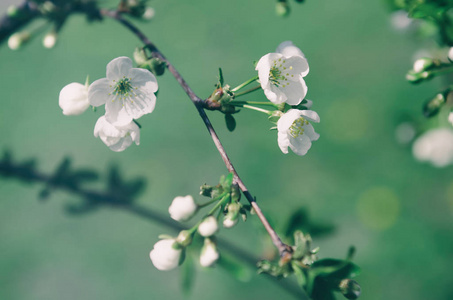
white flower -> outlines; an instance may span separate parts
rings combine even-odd
[[[88,99],[91,105],[98,106],[105,104],[106,120],[116,126],[123,126],[130,123],[134,119],[138,119],[143,115],[151,112],[155,109],[156,97],[154,94],[158,88],[157,80],[153,74],[148,70],[137,68],[132,68],[132,61],[127,57],[119,57],[114,59],[107,65],[106,78],[98,79],[90,85],[88,92]]]
[[[80,83],[74,83],[67,84],[60,92],[59,97],[59,105],[62,110],[64,115],[79,115],[83,113],[90,105],[88,101],[88,87]]]
[[[214,216],[210,216],[205,219],[202,222],[198,227],[198,232],[199,232],[201,236],[206,237],[212,236],[214,234],[218,231],[218,224],[217,220]]]
[[[420,161],[427,161],[437,167],[444,167],[452,163],[453,163],[453,130],[446,128],[437,128],[429,131],[422,135],[414,142],[412,150],[415,158]]]
[[[155,244],[153,249],[150,253],[150,258],[152,262],[156,268],[162,271],[166,271],[171,270],[175,268],[179,265],[179,262],[181,255],[182,250],[173,248],[175,241],[174,239],[164,239],[159,241]]]
[[[171,218],[177,221],[185,221],[191,218],[196,212],[198,208],[198,207],[193,198],[191,195],[188,195],[184,197],[181,196],[175,197],[171,204],[169,208],[169,211]]]
[[[200,265],[204,267],[209,267],[213,265],[219,258],[219,254],[216,247],[215,243],[208,238],[204,239],[204,243],[203,247],[201,251],[200,260]]]
[[[309,71],[308,63],[304,55],[300,49],[296,47],[289,40],[279,45],[277,49],[277,53],[271,53],[267,54],[261,58],[256,66],[261,86],[267,98],[273,103],[278,104],[286,102],[291,105],[297,105],[303,100],[307,92],[307,87],[303,78]]]
[[[105,116],[101,116],[97,121],[94,130],[94,136],[99,138],[112,150],[116,152],[120,152],[124,150],[130,146],[134,141],[138,146],[140,142],[140,131],[138,126],[134,122],[130,122],[130,123],[123,126],[115,126],[108,122]]]
[[[313,141],[316,141],[320,136],[315,132],[313,126],[308,122],[310,121],[318,123],[321,120],[316,112],[309,110],[301,110],[291,109],[282,116],[277,122],[278,136],[278,144],[282,152],[286,154],[288,153],[288,147],[290,147],[293,152],[298,155],[305,155],[310,148]]]
[[[144,12],[142,17],[146,20],[150,20],[154,18],[155,14],[155,12],[154,8],[150,7],[146,7],[145,11]]]

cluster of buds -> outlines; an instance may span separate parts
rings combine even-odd
[[[185,250],[193,241],[196,235],[203,239],[203,244],[200,253],[199,262],[202,267],[211,267],[219,260],[220,256],[217,247],[215,234],[219,231],[219,220],[223,215],[223,228],[230,228],[236,225],[240,217],[245,221],[248,209],[250,212],[250,207],[244,206],[240,203],[240,192],[236,184],[233,183],[233,173],[226,176],[222,176],[217,186],[202,185],[200,189],[200,194],[211,199],[203,204],[197,204],[191,195],[175,197],[170,206],[169,211],[171,218],[179,222],[184,222],[189,220],[195,216],[199,211],[205,207],[213,205],[210,211],[205,215],[190,229],[181,231],[176,238],[166,235],[160,236],[161,240],[155,244],[154,248],[150,253],[151,260],[156,268],[160,270],[170,270],[175,268],[183,262]]]

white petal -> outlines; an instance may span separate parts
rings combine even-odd
[[[279,130],[278,135],[278,145],[281,150],[284,154],[287,154],[288,152],[288,148],[290,144],[289,135],[285,132],[280,132]]]
[[[307,119],[307,120],[318,123],[320,122],[320,118],[318,114],[314,111],[310,110],[302,110],[301,112],[300,110],[300,115]]]
[[[93,82],[89,87],[88,92],[88,99],[89,103],[93,106],[99,106],[109,101],[112,97],[110,94],[114,88],[110,87],[111,83],[107,78],[103,78]]]
[[[112,102],[112,101],[107,102],[105,106],[105,116],[107,121],[113,125],[119,127],[124,126],[130,123],[130,121],[131,123],[133,118],[126,112],[125,108],[122,103],[124,101],[117,99],[116,100]]]
[[[300,56],[305,58],[305,56],[301,50],[292,43],[292,41],[284,41],[277,47],[276,52],[280,53],[284,56],[287,57],[296,56]]]
[[[267,88],[269,83],[269,73],[271,66],[269,56],[270,58],[271,53],[264,55],[258,62],[255,69],[256,70],[258,71],[259,80],[261,85],[263,89]]]
[[[310,124],[303,126],[304,132],[303,134],[308,136],[308,137],[311,141],[315,141],[319,139],[320,135],[314,131],[314,129],[312,125]]]
[[[132,144],[132,140],[131,136],[126,136],[118,141],[117,143],[110,146],[109,147],[112,151],[119,152],[123,151],[127,148]]]
[[[110,80],[117,80],[124,77],[125,76],[127,76],[129,72],[132,67],[132,61],[130,58],[126,57],[122,56],[124,57],[119,57],[114,59],[110,62],[108,63],[106,73],[106,77]]]
[[[289,128],[290,128],[294,121],[300,117],[300,112],[302,111],[295,109],[290,109],[278,120],[277,124],[277,128],[279,132],[284,132],[286,133]]]
[[[311,143],[310,139],[307,135],[303,134],[295,138],[289,135],[290,143],[290,147],[294,153],[301,156],[306,154],[310,148],[312,143]]]
[[[282,70],[282,73],[287,76],[289,80],[297,81],[298,79],[297,75],[302,75],[302,77],[305,77],[309,72],[309,66],[307,61],[305,58],[298,56],[295,56],[287,58],[284,59],[285,63],[282,63],[282,67],[287,68]]]
[[[290,105],[298,105],[305,97],[307,93],[308,89],[302,77],[299,77],[301,81],[293,82],[288,83],[290,84],[285,84],[285,87],[281,86],[280,86],[276,89],[278,89],[287,97],[286,102]]]
[[[156,78],[149,70],[137,68],[131,68],[128,73],[127,77],[131,78],[131,84],[134,88],[136,87],[145,90],[149,93],[153,93],[157,91],[158,87],[157,80]]]
[[[274,85],[270,84],[268,88],[264,89],[263,88],[264,93],[269,101],[273,102],[275,104],[280,104],[286,101],[287,99],[286,95]]]
[[[124,106],[125,112],[129,115],[134,119],[138,119],[145,114],[151,113],[154,109],[156,104],[156,96],[152,93],[147,92],[143,87],[135,91],[137,96],[133,96],[128,98],[124,100]]]

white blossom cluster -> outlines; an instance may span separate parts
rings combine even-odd
[[[175,268],[181,263],[181,259],[187,240],[191,240],[194,232],[187,234],[183,230],[177,238],[166,238],[161,240],[156,243],[150,253],[150,258],[155,267],[160,270],[165,271],[171,270]],[[217,218],[209,214],[195,227],[200,236],[204,237],[204,243],[200,255],[199,261],[201,266],[206,267],[213,266],[219,258],[219,254],[214,237],[219,229]],[[198,211],[199,207],[195,202],[191,195],[175,197],[169,208],[170,217],[180,222],[189,220]]]
[[[303,52],[290,41],[285,41],[278,46],[275,53],[270,53],[263,56],[258,62],[256,66],[258,73],[260,83],[265,95],[272,103],[277,104],[287,103],[288,105],[295,106],[299,105],[305,97],[307,93],[307,87],[303,78],[309,73],[309,67],[308,62]],[[296,155],[305,155],[310,148],[313,140],[314,142],[320,137],[314,130],[310,122],[314,122],[318,123],[320,119],[317,113],[311,110],[291,109],[282,114],[277,123],[278,137],[278,144],[282,152],[288,154],[288,146]],[[309,109],[312,101],[308,101],[307,108]]]
[[[94,129],[94,136],[99,138],[112,150],[118,152],[125,150],[134,142],[139,146],[140,140],[140,131],[138,125],[133,121],[144,115],[150,113],[154,110],[156,102],[155,92],[159,88],[155,77],[149,70],[132,67],[132,60],[127,57],[119,57],[114,59],[107,65],[106,72],[106,78],[99,79],[90,84],[70,83],[61,90],[59,97],[59,104],[65,115],[78,115],[84,112],[90,105],[94,107],[105,105],[105,115],[99,118]]]

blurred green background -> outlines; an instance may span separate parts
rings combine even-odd
[[[420,118],[422,102],[439,88],[439,81],[414,87],[404,81],[404,74],[411,67],[412,55],[421,45],[407,35],[395,31],[390,24],[390,15],[382,1],[307,1],[302,5],[292,4],[292,13],[286,20],[275,16],[273,0],[188,1],[152,0],[157,16],[150,22],[137,23],[184,76],[197,94],[205,98],[211,93],[217,76],[217,68],[222,66],[226,82],[234,86],[255,75],[253,61],[274,50],[281,41],[291,40],[302,49],[310,62],[310,72],[306,79],[309,89],[307,97],[322,119],[314,128],[321,136],[306,156],[283,155],[277,145],[276,131],[268,131],[271,124],[259,112],[243,111],[236,116],[237,128],[233,134],[226,130],[222,114],[208,113],[224,145],[243,180],[277,228],[281,230],[295,209],[306,208],[314,222],[335,225],[331,234],[314,238],[313,246],[320,246],[319,257],[344,258],[350,244],[358,247],[354,261],[363,269],[356,279],[362,286],[362,299],[452,299],[453,237],[453,183],[451,167],[439,169],[415,161],[408,146],[400,146],[395,139],[395,129],[403,114]],[[102,191],[109,169],[116,165],[125,181],[143,178],[147,186],[135,200],[135,205],[167,215],[168,206],[176,195],[196,194],[201,183],[215,183],[226,170],[194,107],[169,73],[159,78],[159,95],[155,111],[141,119],[141,146],[133,146],[121,153],[113,153],[100,140],[93,137],[94,124],[103,111],[87,112],[77,117],[64,117],[57,103],[60,88],[71,82],[84,82],[87,73],[94,80],[105,76],[105,66],[113,57],[130,56],[140,42],[121,26],[111,20],[88,25],[83,16],[73,16],[64,27],[54,50],[43,49],[41,41],[44,32],[19,51],[10,51],[4,43],[0,48],[1,105],[0,112],[0,151],[10,150],[16,163],[36,159],[38,172],[51,175],[66,156],[71,159],[73,168],[90,169],[101,176],[98,181],[83,186],[87,189]],[[104,206],[84,214],[72,214],[66,207],[85,203],[82,196],[55,189],[45,201],[37,199],[45,185],[6,177],[0,177],[0,299],[190,299],[272,299],[294,299],[290,294],[261,275],[253,275],[248,282],[239,282],[221,268],[206,270],[197,267],[194,286],[189,296],[180,291],[180,271],[158,272],[150,262],[148,254],[160,233],[176,234],[170,228],[124,209]],[[233,229],[221,231],[220,237],[257,256],[262,255],[261,227],[255,216]],[[261,101],[266,98],[260,91],[245,99]],[[0,3],[0,11],[5,12],[10,1]]]

